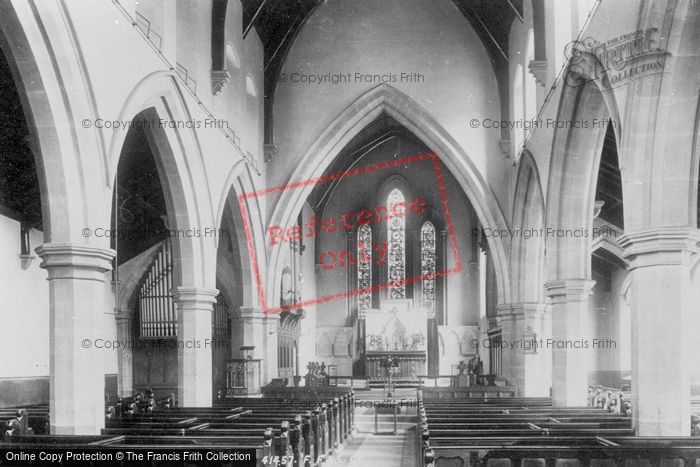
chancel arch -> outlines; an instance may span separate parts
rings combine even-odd
[[[352,138],[322,175],[305,202],[303,211],[290,228],[301,234],[286,243],[282,287],[294,289],[299,264],[312,254],[315,268],[303,270],[304,280],[315,282],[316,296],[305,295],[298,303],[282,307],[282,321],[292,312],[303,314],[302,327],[311,319],[315,320],[316,333],[328,343],[316,347],[316,356],[340,375],[376,377],[382,356],[398,352],[403,377],[411,379],[421,374],[449,374],[461,359],[476,357],[477,350],[453,340],[467,332],[478,336],[480,298],[485,292],[479,288],[481,269],[477,260],[479,247],[474,238],[481,229],[475,209],[453,173],[443,162],[431,155],[424,142],[387,112],[383,112]],[[268,231],[268,241],[282,242],[278,228],[274,224]],[[444,357],[439,355],[440,336],[450,342]],[[489,300],[495,309],[496,284],[493,280]],[[342,219],[353,219],[357,213],[358,223],[344,227]],[[450,331],[455,325],[460,331],[457,335]],[[360,238],[371,245],[360,247]],[[380,325],[383,315],[388,321]],[[365,188],[358,191],[358,182]],[[447,371],[440,373],[441,364]]]
[[[369,124],[383,113],[393,118],[424,142],[430,151],[434,152],[451,172],[455,174],[460,185],[471,201],[483,226],[496,229],[508,225],[491,189],[487,187],[484,180],[465,152],[441,126],[417,103],[390,85],[382,84],[367,92],[344,110],[309,147],[294,171],[287,177],[288,183],[312,180],[322,175],[342,149]],[[313,188],[313,184],[306,183],[299,188],[282,190],[272,203],[270,218],[270,225],[292,225],[304,202]],[[492,251],[498,285],[499,302],[510,301],[510,282],[504,244],[501,239],[489,237],[488,241]],[[271,246],[267,283],[272,285],[267,293],[267,301],[271,303],[280,295],[279,286],[282,269],[282,249],[279,245]]]

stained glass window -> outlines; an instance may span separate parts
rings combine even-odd
[[[429,315],[434,315],[436,307],[436,281],[435,277],[436,269],[436,235],[434,225],[430,222],[426,220],[421,229],[421,270],[423,307],[429,311]]]
[[[399,216],[393,215],[395,208],[398,212],[405,211],[405,197],[399,189],[395,189],[390,192],[388,198],[387,207],[391,217],[388,222],[388,244],[389,248],[388,257],[388,281],[389,285],[388,294],[389,299],[406,299],[405,280],[405,216]],[[397,207],[400,203],[403,207]]]
[[[358,309],[361,313],[371,308],[372,300],[371,285],[372,287],[372,233],[369,225],[363,223],[358,230],[357,235],[357,287],[359,292],[358,297]]]

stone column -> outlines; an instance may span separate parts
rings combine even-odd
[[[516,385],[519,397],[549,397],[552,378],[551,369],[551,351],[540,343],[550,336],[551,332],[545,311],[547,306],[542,303],[516,303],[514,304],[502,305],[498,308],[501,319],[503,348],[502,353],[502,370],[510,385]]]
[[[232,358],[243,358],[246,356],[239,350],[243,346],[255,346],[253,353],[253,358],[259,359],[263,359],[264,349],[263,318],[262,309],[254,307],[243,307],[231,313],[232,343]]]
[[[584,279],[570,279],[546,282],[545,286],[547,293],[551,300],[551,341],[543,340],[543,347],[551,347],[552,359],[552,395],[553,405],[557,407],[582,406],[587,405],[588,385],[588,376],[593,367],[591,343],[591,316],[589,308],[590,298],[595,281]]]
[[[37,247],[36,252],[42,259],[41,267],[48,270],[50,299],[50,429],[52,434],[99,434],[104,425],[104,370],[103,355],[92,347],[96,339],[101,338],[100,325],[105,305],[105,273],[111,269],[111,261],[115,254],[113,250],[86,246],[47,243]]]
[[[210,407],[212,403],[213,392],[212,371],[212,310],[218,294],[217,289],[177,287],[174,291],[173,296],[178,312],[178,326],[177,330],[178,350],[178,405],[188,407]]]
[[[279,314],[264,315],[259,307],[242,307],[232,315],[232,350],[233,358],[243,358],[243,354],[239,351],[241,346],[255,346],[253,357],[261,360],[261,385],[268,384],[272,378],[278,378],[278,362],[277,353]]]
[[[272,378],[277,378],[279,375],[279,366],[277,349],[278,349],[279,328],[280,314],[271,314],[263,317],[263,326],[264,340],[260,341],[264,343],[263,373],[262,377],[263,381],[263,385],[268,384]]]
[[[133,317],[133,313],[131,309],[127,308],[121,308],[116,312],[117,334],[117,339],[121,344],[117,353],[118,377],[117,383],[118,385],[118,395],[121,397],[129,397],[133,395],[133,348],[134,342],[132,329]]]
[[[630,261],[632,326],[632,372],[633,416],[637,436],[690,436],[690,396],[691,374],[697,367],[697,343],[698,285],[693,279],[694,267],[698,259],[700,232],[696,229],[681,229],[667,228],[630,233],[620,237],[620,245],[625,249],[625,257]]]

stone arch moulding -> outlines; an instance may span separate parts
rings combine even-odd
[[[516,302],[538,301],[542,300],[544,277],[544,237],[533,237],[526,239],[521,235],[512,240],[511,251],[511,263],[512,283],[515,288],[513,297]],[[512,223],[513,229],[537,229],[544,228],[545,205],[540,176],[536,161],[528,150],[524,150],[520,159],[515,189]]]
[[[414,100],[387,84],[381,84],[367,92],[350,105],[333,121],[326,128],[305,153],[288,179],[288,183],[312,179],[321,175],[353,137],[381,114],[385,112],[412,132],[435,153],[455,177],[474,207],[483,226],[495,229],[504,228],[508,225],[494,194],[465,151],[435,119]],[[270,225],[292,225],[293,221],[313,188],[309,183],[301,188],[282,190],[272,209]],[[506,303],[510,300],[510,282],[504,245],[500,239],[490,237],[488,241],[496,270],[499,302]],[[265,299],[272,304],[275,297],[279,297],[283,257],[280,245],[271,246],[266,285]]]
[[[593,212],[597,177],[606,129],[605,125],[583,128],[572,125],[555,129],[549,170],[545,212],[546,226],[558,229],[589,229],[589,234],[593,223]],[[562,89],[557,117],[558,122],[593,122],[610,118],[613,122],[618,149],[621,136],[620,116],[613,91],[605,72],[599,77],[581,75],[575,82],[582,84],[575,86],[568,84],[566,79],[562,80]],[[591,237],[556,236],[547,239],[547,280],[578,279],[590,278]],[[581,53],[583,64],[577,70],[601,70],[601,66],[595,57],[587,53]]]
[[[44,243],[89,243],[80,233],[82,228],[87,226],[91,207],[88,200],[100,198],[86,196],[96,187],[87,185],[84,175],[84,162],[80,157],[80,148],[86,141],[79,142],[81,132],[76,132],[73,124],[74,118],[70,99],[61,90],[66,88],[66,81],[54,66],[55,58],[54,46],[48,43],[39,17],[28,2],[0,2],[0,43],[8,61],[20,98],[30,137],[30,144],[36,162],[44,223]],[[75,64],[71,63],[63,63],[66,69]]]
[[[143,79],[128,96],[119,113],[119,120],[124,121],[141,118],[147,122],[154,122],[143,127],[154,154],[157,167],[160,175],[168,212],[169,225],[172,230],[214,226],[214,208],[209,190],[202,191],[201,187],[209,186],[199,141],[194,129],[163,128],[154,123],[160,120],[183,121],[193,120],[174,77],[171,72],[156,72]],[[214,288],[216,275],[216,245],[212,238],[196,238],[177,235],[173,244],[175,264],[174,279],[176,286]],[[113,188],[122,148],[127,135],[126,131],[114,132],[109,147],[110,179]]]
[[[255,185],[254,178],[249,165],[241,159],[231,170],[222,191],[216,213],[216,225],[221,227],[225,210],[230,209],[236,231],[237,246],[240,253],[241,262],[240,269],[242,282],[243,302],[241,306],[246,307],[260,307],[259,297],[254,276],[255,267],[250,249],[255,249],[255,257],[258,261],[258,267],[264,271],[266,255],[264,248],[264,220],[261,215],[262,211],[257,197],[246,197],[245,194],[255,192]],[[247,217],[245,222],[243,216]],[[244,230],[247,225],[247,232]],[[245,213],[241,212],[245,208]]]

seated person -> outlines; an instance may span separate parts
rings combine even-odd
[[[145,411],[147,415],[152,415],[154,411],[156,408],[156,402],[155,398],[151,397],[147,400]]]
[[[12,419],[7,421],[5,425],[5,429],[3,439],[4,442],[11,442],[13,438],[17,437],[20,433],[19,434],[20,428],[19,423],[16,419]]]
[[[594,405],[592,405],[596,408],[602,408],[604,405],[604,399],[602,395],[600,390],[597,390],[596,393],[594,400]]]
[[[627,401],[624,401],[623,405],[624,407],[624,414],[628,415],[632,415],[632,406],[631,402]]]
[[[27,409],[18,409],[16,413],[16,419],[19,424],[19,434],[24,435],[33,435],[33,429],[29,427],[29,417]]]

